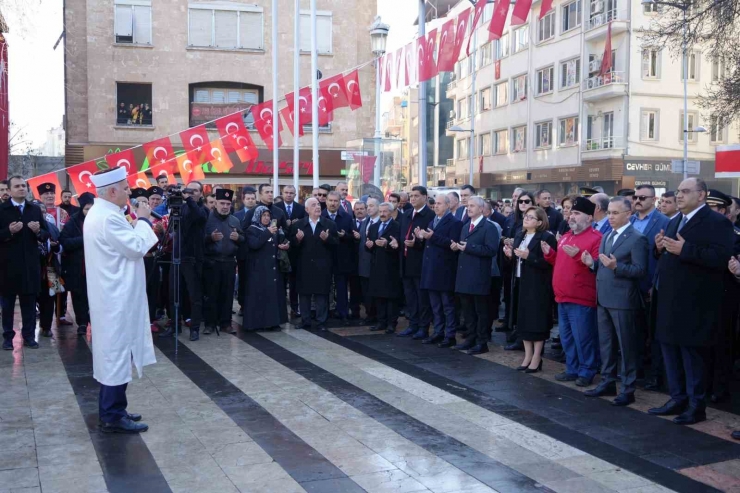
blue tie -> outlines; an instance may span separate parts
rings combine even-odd
[[[684,228],[688,221],[688,216],[684,215],[682,220],[678,228],[677,233],[678,233]]]
[[[383,233],[386,227],[386,223],[381,223],[381,224],[379,232],[379,237],[382,236]]]
[[[290,218],[292,215],[292,205],[288,205],[287,209],[288,217]]]

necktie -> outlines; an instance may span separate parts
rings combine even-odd
[[[382,236],[383,233],[386,227],[386,223],[381,223],[381,224],[379,232],[379,237]]]
[[[331,214],[331,216],[330,216],[333,222],[334,220],[335,222],[336,216],[336,214]]]
[[[438,218],[440,217],[435,217],[433,224],[433,229],[437,229],[436,228],[438,224],[440,219]]]
[[[469,233],[472,233],[473,229],[474,231],[475,226],[472,221],[471,221],[469,229]]]
[[[347,201],[343,201],[343,204],[345,211],[349,213],[349,206]]]
[[[360,220],[356,220],[356,228],[359,230],[361,222]]]
[[[680,232],[685,226],[688,221],[688,216],[684,215],[682,220],[678,228],[677,232]]]
[[[287,213],[289,218],[293,217],[292,216],[292,204],[289,204],[287,207]]]
[[[612,249],[614,242],[614,241],[616,234],[616,229],[609,234],[609,239],[608,237],[605,250],[605,254],[607,255],[611,254]]]
[[[23,211],[23,206],[21,205],[16,206],[18,209],[20,214],[22,215]]]

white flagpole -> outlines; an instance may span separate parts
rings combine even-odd
[[[312,80],[312,139],[313,161],[313,187],[318,189],[320,172],[319,159],[318,106],[318,81],[317,77],[318,67],[317,40],[316,0],[311,0],[310,4],[311,12],[311,58]]]
[[[279,120],[280,116],[278,110],[278,14],[278,0],[272,0],[272,73],[273,113],[273,190],[275,196],[279,195],[278,184],[279,160]]]
[[[296,193],[296,200],[300,200],[299,187],[299,159],[300,139],[299,135],[300,125],[300,119],[298,116],[300,80],[300,0],[295,0],[294,17],[294,116],[293,114],[294,124],[293,132],[294,138],[293,161],[293,183]]]
[[[419,164],[419,185],[427,187],[427,90],[428,82],[419,81],[418,100],[419,143],[419,150],[418,154]],[[425,28],[426,18],[425,0],[419,0],[419,37],[423,42],[426,32]]]

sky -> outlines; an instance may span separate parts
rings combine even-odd
[[[7,35],[9,46],[9,84],[10,116],[14,129],[19,129],[33,149],[43,147],[48,130],[61,124],[64,112],[64,41],[54,51],[53,47],[62,31],[62,0],[0,0],[0,8],[11,30]],[[418,14],[418,0],[378,0],[378,14],[390,27],[387,48],[389,52],[413,40],[417,29],[413,24]]]

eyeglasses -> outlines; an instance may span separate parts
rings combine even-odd
[[[687,195],[694,192],[698,192],[698,190],[686,189],[679,189],[676,191],[676,195],[677,194]]]
[[[524,217],[525,219],[529,219],[535,221],[539,220],[536,216],[530,215],[525,215]]]
[[[634,197],[633,195],[633,200],[644,201],[651,198],[655,198],[655,196],[647,196],[641,195],[639,196],[635,195]]]
[[[317,194],[317,196],[322,197],[326,197],[329,195],[325,193],[326,194]]]
[[[517,201],[519,202],[517,203],[522,204],[530,204],[533,202],[529,199],[521,199]]]

